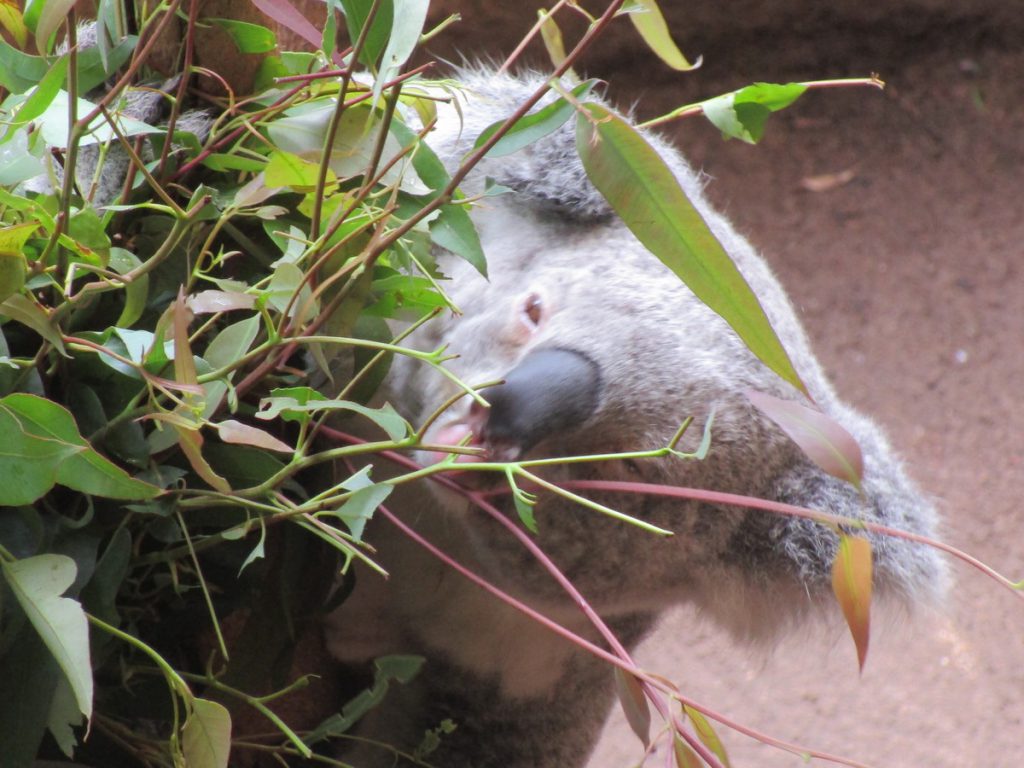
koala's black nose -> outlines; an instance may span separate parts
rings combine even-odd
[[[541,441],[558,433],[576,428],[593,414],[599,403],[602,385],[600,367],[584,353],[573,350],[554,348],[540,348],[529,353],[505,377],[505,383],[483,392],[491,407],[489,411],[482,409],[478,416],[483,418],[482,441],[496,460],[513,460]]]

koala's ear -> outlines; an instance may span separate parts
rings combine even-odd
[[[886,451],[878,455],[876,451],[884,442],[879,435],[877,440],[867,439],[864,473],[859,488],[852,483],[833,476],[805,457],[779,475],[772,484],[770,497],[778,501],[854,521],[861,521],[900,531],[920,532],[935,530],[937,516],[933,507],[905,476],[896,458]],[[877,593],[891,595],[910,606],[917,602],[938,603],[949,584],[945,563],[934,548],[886,533],[858,527],[855,522],[842,528],[869,539],[873,551],[875,588]],[[805,518],[785,517],[771,526],[766,544],[787,562],[800,580],[808,586],[830,584],[832,564],[838,544],[838,536],[830,524]]]

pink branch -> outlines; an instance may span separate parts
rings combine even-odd
[[[685,696],[665,681],[650,675],[638,666],[620,642],[572,583],[524,531],[486,500],[490,492],[469,490],[449,477],[438,474],[430,479],[461,495],[490,515],[518,538],[558,582],[616,652],[612,653],[580,636],[500,589],[451,557],[408,526],[383,505],[378,507],[380,514],[432,555],[490,594],[583,650],[637,678],[647,695],[667,722],[671,722],[675,730],[705,761],[712,768],[721,768],[721,763],[687,728],[681,717],[669,711],[661,692],[693,708],[709,718],[759,742],[793,753],[857,768],[867,768],[864,764],[781,740],[737,722],[720,712]],[[408,457],[393,451],[381,451],[378,455],[413,472],[423,467]],[[335,442],[357,445],[366,441],[330,427],[322,427],[322,435]],[[688,491],[692,494],[706,493],[693,489],[680,489],[669,486],[650,485],[647,492],[656,493],[658,489],[668,491]],[[603,490],[631,490],[620,486],[635,485],[633,492],[641,492],[638,487],[646,484],[615,483]],[[759,503],[763,500],[721,493],[734,499]],[[590,482],[599,484],[605,481],[579,481],[581,487]],[[793,507],[809,516],[817,513]],[[684,494],[666,493],[672,497]]]

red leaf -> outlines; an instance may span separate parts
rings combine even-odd
[[[832,587],[848,625],[856,647],[860,669],[863,670],[868,648],[870,628],[870,606],[872,591],[872,550],[870,542],[866,538],[850,536],[843,534],[840,538],[839,547],[832,568]]]
[[[172,325],[175,356],[174,361],[175,380],[180,384],[193,385],[198,383],[197,374],[188,336],[188,328],[193,316],[186,304],[183,290],[179,290],[179,295],[170,309]]]
[[[252,4],[265,15],[283,27],[293,32],[317,49],[321,47],[323,40],[323,34],[299,11],[287,0],[251,0]]]
[[[859,489],[863,473],[863,460],[860,448],[856,441],[843,427],[823,413],[790,400],[785,400],[752,390],[747,390],[745,394],[752,404],[775,423],[804,451],[806,455],[827,473],[851,483]]]
[[[179,438],[179,445],[193,469],[199,476],[213,488],[218,491],[226,494],[231,492],[231,488],[226,479],[216,473],[202,455],[201,448],[203,441],[202,437],[198,430],[183,428],[174,423],[173,427]]]
[[[617,667],[615,669],[616,692],[630,727],[646,747],[650,744],[649,733],[651,719],[646,697],[639,682],[636,677]]]

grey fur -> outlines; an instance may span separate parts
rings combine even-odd
[[[686,192],[754,289],[818,406],[855,436],[865,457],[864,494],[821,471],[743,396],[748,387],[793,400],[801,397],[753,356],[730,328],[636,241],[585,177],[570,125],[514,155],[484,161],[465,183],[469,193],[480,192],[487,176],[515,192],[481,201],[473,213],[488,259],[489,281],[449,254],[439,264],[454,279],[447,289],[465,315],[443,317],[411,336],[410,343],[425,350],[446,344],[460,356],[448,366],[471,383],[512,376],[518,389],[533,387],[545,398],[545,368],[520,368],[530,351],[557,348],[595,365],[597,402],[554,430],[532,421],[521,429],[528,457],[603,453],[663,447],[687,415],[697,420],[681,447],[692,450],[711,411],[715,412],[711,453],[705,461],[666,460],[569,465],[546,472],[551,481],[585,478],[638,480],[743,493],[934,535],[938,521],[933,507],[909,480],[879,427],[840,401],[818,363],[786,294],[759,254],[707,203],[701,178],[672,147],[649,135]],[[416,684],[393,692],[363,732],[410,748],[444,716],[458,721],[459,728],[428,761],[440,767],[564,768],[583,765],[612,698],[608,668],[485,594],[380,522],[370,535],[392,577],[388,585],[365,573],[353,600],[329,620],[327,641],[335,656],[354,663],[384,652],[423,653],[431,661]],[[810,613],[837,615],[829,584],[837,537],[818,523],[737,508],[627,494],[589,494],[600,502],[675,531],[664,540],[544,494],[537,506],[538,542],[632,647],[667,607],[688,602],[741,638],[773,638]],[[394,493],[388,504],[457,559],[576,632],[593,638],[587,622],[517,541],[461,498],[413,488]],[[542,81],[497,76],[481,71],[462,74],[468,84],[462,122],[453,109],[443,110],[430,144],[451,170],[484,127],[512,112]],[[873,534],[876,593],[906,605],[939,601],[948,583],[944,564],[932,548]],[[387,384],[387,398],[416,424],[456,391],[451,383],[424,365],[397,359]],[[430,428],[428,442],[485,425],[466,397]],[[360,767],[393,765],[387,751],[362,745],[347,758]]]

